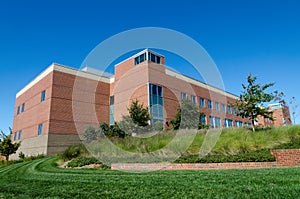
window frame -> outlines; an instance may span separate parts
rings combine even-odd
[[[46,98],[46,90],[43,90],[41,93],[41,102],[44,102]]]

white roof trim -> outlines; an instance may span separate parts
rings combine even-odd
[[[238,99],[238,96],[232,94],[217,88],[208,85],[204,83],[191,78],[166,68],[165,70],[167,75],[169,75],[171,76],[182,80],[200,87],[205,88],[209,90],[234,99]]]
[[[28,90],[33,86],[36,84],[50,73],[53,71],[57,71],[82,77],[93,80],[98,81],[104,82],[106,83],[110,83],[114,82],[114,78],[109,78],[103,77],[93,74],[75,69],[65,66],[59,64],[53,63],[45,70],[41,73],[33,80],[22,89],[16,94],[16,98],[18,97]]]

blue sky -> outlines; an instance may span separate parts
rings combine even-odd
[[[172,29],[183,33],[193,38],[205,48],[217,65],[221,73],[227,91],[238,95],[241,90],[241,83],[245,82],[247,74],[251,73],[258,76],[259,81],[264,83],[277,82],[274,88],[285,92],[288,100],[293,95],[300,103],[300,95],[299,91],[300,81],[299,75],[300,69],[300,16],[299,11],[300,3],[296,1],[267,0],[263,1],[243,1],[239,0],[211,1],[194,0],[186,1],[109,1],[31,1],[5,1],[0,1],[0,67],[1,71],[0,88],[1,93],[0,108],[0,129],[7,131],[8,127],[12,126],[15,98],[16,93],[49,65],[54,62],[78,68],[90,51],[102,41],[120,32],[134,28],[147,27],[160,27]],[[167,64],[180,68],[178,62],[170,60]],[[296,123],[300,123],[299,116]]]

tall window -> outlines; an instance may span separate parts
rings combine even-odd
[[[210,123],[210,127],[213,128],[215,127],[215,121],[214,117],[210,116],[209,115]]]
[[[212,101],[210,100],[208,100],[208,108],[211,109],[213,108]]]
[[[42,135],[43,125],[44,124],[39,124],[38,127],[38,134],[39,136]]]
[[[221,119],[217,117],[210,116],[210,126],[213,128],[220,128],[221,126]]]
[[[183,92],[181,92],[181,100],[183,100],[187,99],[187,94]]]
[[[228,120],[228,127],[233,127],[233,121],[232,120]]]
[[[205,99],[204,98],[200,98],[200,105],[201,107],[205,107]]]
[[[152,124],[156,122],[156,121],[160,121],[162,122],[164,121],[163,104],[163,92],[162,87],[154,84],[149,84],[149,89],[150,107],[150,113],[152,117],[151,122]]]
[[[222,112],[225,113],[226,113],[226,108],[225,104],[222,104]]]
[[[232,114],[232,110],[230,105],[228,105],[228,113],[231,114]]]
[[[114,96],[110,96],[110,125],[114,125],[114,121],[115,123],[114,118]]]
[[[20,130],[18,135],[18,139],[19,141],[22,137],[22,130]]]
[[[45,101],[45,97],[46,91],[45,90],[41,92],[41,102]]]
[[[14,135],[14,141],[18,140],[17,139],[18,132],[15,132]]]
[[[233,110],[234,110],[234,115],[237,115],[237,108],[235,106]]]
[[[21,112],[24,112],[25,108],[25,103],[23,103],[22,106]]]
[[[150,52],[148,52],[148,60],[155,63],[160,64],[161,62],[161,58],[158,56]]]
[[[192,103],[196,105],[197,104],[196,97],[196,96],[191,95],[191,101],[194,102]]]
[[[221,119],[217,117],[215,117],[215,126],[216,128],[220,128],[221,126]]]
[[[20,113],[20,106],[18,106],[17,111],[17,115],[21,114]]]
[[[219,103],[217,102],[215,102],[215,108],[218,112],[220,110]]]

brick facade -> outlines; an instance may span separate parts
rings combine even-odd
[[[127,115],[131,101],[137,99],[144,105],[149,107],[150,98],[149,95],[149,84],[158,86],[162,88],[163,110],[163,117],[159,120],[166,124],[174,117],[181,102],[181,93],[184,92],[190,100],[192,96],[196,96],[196,104],[201,112],[205,112],[207,125],[210,123],[210,116],[219,118],[221,124],[216,127],[223,127],[223,120],[231,120],[231,127],[236,127],[235,122],[239,122],[244,125],[250,123],[250,121],[237,116],[233,109],[230,114],[227,108],[230,103],[234,103],[237,98],[237,96],[195,80],[166,68],[164,57],[147,49],[120,63],[115,66],[115,74],[109,78],[91,71],[83,70],[78,70],[56,64],[50,66],[19,92],[17,93],[13,126],[13,131],[12,140],[16,141],[22,141],[20,149],[25,155],[48,154],[54,154],[63,151],[69,146],[80,142],[80,135],[87,126],[91,126],[98,127],[101,122],[111,123],[121,120],[123,115]],[[153,62],[147,59],[135,65],[135,58],[143,53],[146,55],[155,54],[161,61]],[[206,99],[206,107],[200,107],[200,98]],[[110,106],[110,99],[112,96],[114,100],[114,104],[112,110]],[[110,121],[110,112],[113,110],[114,121]],[[45,93],[45,100],[41,102],[41,97],[43,90]],[[18,114],[18,107],[22,109],[22,103],[26,108]],[[209,108],[207,104],[209,100],[213,103],[213,107]],[[219,103],[219,110],[216,110],[215,103]],[[226,111],[223,112],[221,106],[226,106]],[[42,128],[39,129],[40,124]]]

